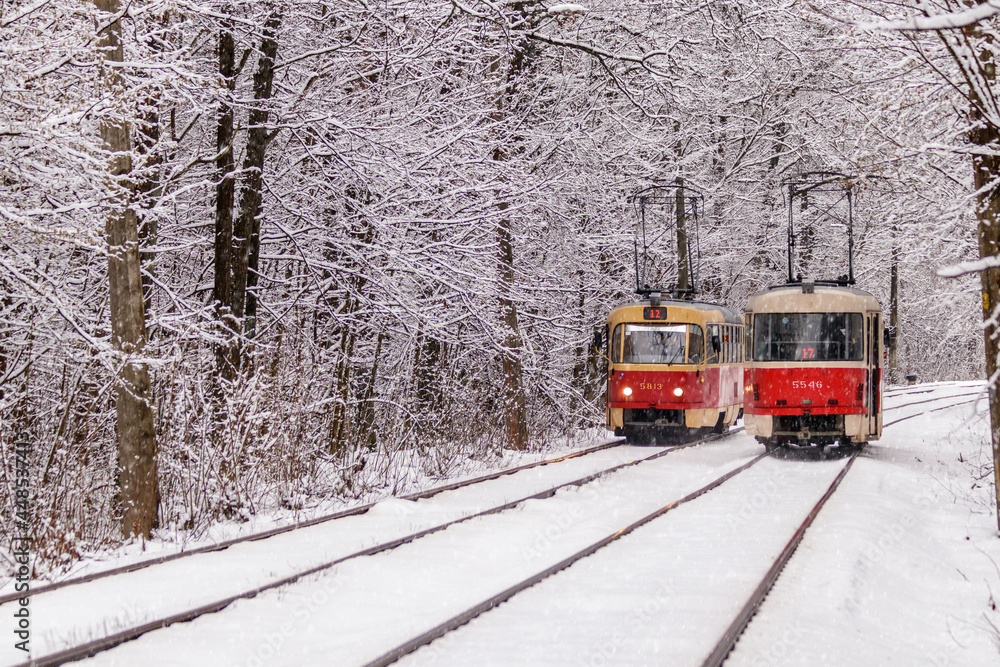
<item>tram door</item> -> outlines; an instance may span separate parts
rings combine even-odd
[[[880,390],[881,356],[880,344],[881,340],[881,315],[877,313],[872,313],[867,316],[866,328],[868,344],[866,353],[867,359],[867,381],[868,389],[867,394],[868,434],[874,438],[879,438],[879,418],[881,394]]]

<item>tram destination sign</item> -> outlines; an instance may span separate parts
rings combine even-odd
[[[644,307],[643,312],[643,320],[666,320],[668,319],[666,307],[652,306]]]

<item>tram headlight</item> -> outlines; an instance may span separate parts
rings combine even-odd
[[[674,396],[679,398],[679,397],[683,396],[684,392],[684,390],[680,387],[676,387],[673,391]]]
[[[627,397],[631,396],[633,392],[632,388],[627,386],[622,389],[622,394]]]

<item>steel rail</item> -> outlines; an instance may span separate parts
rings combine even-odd
[[[192,556],[220,551],[239,544],[261,540],[296,530],[322,524],[329,521],[366,513],[380,501],[371,503],[256,533],[234,538],[188,550],[181,551],[117,567],[34,587],[24,592],[14,592],[0,595],[0,605],[39,594],[135,571]],[[429,498],[441,493],[492,480],[522,471],[563,461],[622,445],[622,441],[618,439],[566,455],[511,468],[399,497],[404,500],[417,500]],[[982,392],[925,400],[885,409],[892,410],[942,399],[977,395]],[[884,425],[891,425],[903,420],[898,420]]]
[[[911,419],[935,412],[950,409],[973,402],[971,400],[967,400],[952,404],[935,408],[925,410],[916,414],[905,416],[883,424],[883,428]],[[967,395],[958,395],[947,397],[948,398],[960,398]],[[918,403],[914,403],[898,407],[909,407]],[[920,403],[928,402],[930,401],[921,401]]]
[[[726,659],[740,636],[744,631],[802,540],[806,531],[811,525],[821,509],[834,493],[858,457],[861,450],[853,452],[848,462],[833,481],[825,493],[812,509],[772,565],[737,616],[715,646],[703,663],[701,667],[720,667]]]
[[[223,609],[238,600],[249,598],[331,568],[350,559],[381,553],[468,520],[508,510],[528,500],[549,498],[562,488],[583,485],[620,469],[662,457],[674,451],[716,440],[720,436],[712,435],[700,440],[671,447],[642,458],[627,462],[508,503],[442,524],[353,553],[206,605],[127,629],[113,635],[32,660],[22,665],[56,665],[86,658],[127,642],[152,631]],[[672,503],[576,554],[398,647],[365,667],[386,665],[462,625],[529,587],[565,568],[672,509],[713,489],[768,455],[762,454],[703,488]],[[19,599],[138,570],[186,557],[223,550],[240,543],[256,541],[341,518],[365,513],[378,503],[371,503],[359,507],[190,550],[167,555],[35,588],[29,592],[0,596],[0,604]],[[406,500],[417,500],[432,497],[440,493],[496,479],[525,470],[575,458],[620,445],[620,439],[563,456],[516,467],[399,497]],[[854,462],[859,452],[855,453],[789,544],[795,543],[779,567],[773,567],[774,575],[763,594],[767,592],[802,537],[805,530]],[[919,401],[886,409],[893,410],[934,401],[980,395],[982,391]],[[888,422],[887,426],[931,412],[952,408],[970,402],[965,401]],[[759,600],[747,616],[747,624],[759,604]],[[733,639],[733,646],[741,630]]]
[[[265,539],[289,532],[322,524],[334,520],[366,513],[380,501],[367,504],[299,522],[191,549],[177,552],[129,564],[31,588],[27,591],[0,595],[0,604],[68,587],[135,571],[192,556],[221,551],[236,545]],[[618,439],[559,457],[522,465],[473,478],[398,497],[403,500],[417,500],[429,498],[441,493],[492,480],[529,469],[560,462],[621,445],[623,440]]]
[[[303,578],[329,569],[351,559],[373,555],[393,549],[463,522],[509,510],[529,500],[550,498],[559,490],[573,486],[581,486],[619,470],[663,457],[673,452],[718,440],[723,435],[713,434],[705,438],[664,449],[648,456],[625,462],[572,481],[566,482],[523,498],[467,516],[456,519],[377,545],[320,564],[299,572],[201,606],[151,621],[119,632],[22,663],[16,667],[46,667],[84,659],[118,646],[153,631],[178,623],[190,621],[204,615],[222,610],[238,600],[252,598],[261,593],[293,583]],[[737,432],[743,429],[735,429],[729,433]],[[554,460],[565,460],[569,456]]]
[[[905,408],[928,403],[957,398],[963,398],[973,396],[985,396],[984,392],[980,391],[967,393],[941,396],[933,398],[929,398],[901,405],[884,408],[885,411]]]
[[[807,516],[750,597],[747,602],[703,663],[701,667],[720,667],[724,662],[779,577],[781,572],[801,542],[806,532],[824,505],[835,492],[863,449],[859,449],[853,452],[848,462]],[[885,427],[932,412],[953,408],[970,402],[965,401],[955,404],[935,408],[895,420],[884,425]],[[961,394],[919,401],[887,409],[900,409],[939,400],[979,395],[981,391],[973,394]]]
[[[716,488],[770,455],[767,451],[746,463],[726,473],[707,485],[685,496],[666,505],[633,523],[598,541],[544,570],[533,575],[398,646],[364,665],[364,667],[384,667],[428,644],[503,603],[515,595],[531,587],[594,553],[681,505],[686,503]]]
[[[915,394],[930,393],[934,391],[933,388],[928,388],[922,387],[911,389],[907,387],[891,387],[884,390],[884,395],[889,396],[901,396]]]

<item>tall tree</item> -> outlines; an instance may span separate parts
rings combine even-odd
[[[252,339],[256,331],[257,297],[255,290],[258,280],[261,220],[264,183],[265,155],[267,147],[273,137],[268,123],[274,76],[274,67],[278,44],[278,34],[282,17],[280,4],[269,4],[261,38],[259,57],[253,83],[254,104],[249,113],[247,146],[243,169],[244,181],[241,188],[239,214],[233,228],[231,303],[233,317],[240,325],[241,338]],[[245,365],[246,346],[237,344],[231,364],[238,370]]]
[[[1000,270],[1000,258],[1000,100],[997,96],[994,48],[996,32],[983,32],[976,24],[962,29],[963,46],[977,57],[972,61],[959,51],[949,48],[956,63],[966,68],[968,97],[971,108],[969,138],[975,149],[973,153],[974,186],[976,195],[977,232],[980,258],[989,262],[980,272],[982,291],[986,371],[990,382],[990,413],[996,495],[996,514],[998,529],[1000,529],[1000,392],[997,385],[1000,380]]]
[[[220,323],[223,341],[216,344],[216,363],[218,376],[227,381],[233,381],[235,374],[232,358],[236,335],[232,312],[231,276],[234,196],[235,191],[234,128],[234,113],[232,97],[236,78],[236,48],[231,22],[228,17],[222,20],[218,36],[218,71],[224,85],[217,114],[215,163],[217,174],[215,198],[214,271],[213,299],[216,319]]]
[[[934,7],[927,2],[920,6],[921,16],[892,21],[885,19],[897,9],[894,2],[873,2],[868,8],[878,20],[865,26],[902,36],[912,44],[912,52],[918,55],[928,69],[965,98],[968,108],[958,114],[967,144],[966,151],[971,154],[977,236],[980,262],[973,268],[980,273],[986,375],[989,383],[989,398],[997,523],[1000,530],[1000,392],[997,385],[1000,380],[1000,96],[996,86],[996,45],[1000,36],[996,23],[1000,9],[988,0],[976,0]],[[923,34],[937,35],[942,51],[934,51],[923,43]]]
[[[512,296],[515,283],[514,252],[511,217],[506,212],[510,202],[501,200],[498,204],[500,214],[496,223],[497,269],[500,292],[498,296],[502,330],[501,351],[503,378],[503,403],[506,447],[518,450],[526,449],[528,441],[526,403],[522,364],[523,342],[519,324],[517,306]],[[516,29],[512,36],[511,53],[501,92],[497,97],[495,120],[508,120],[513,126],[521,120],[520,114],[524,112],[527,95],[520,87],[534,63],[539,45],[525,33],[536,27],[543,8],[537,0],[512,3],[512,24]],[[503,162],[510,158],[511,153],[520,153],[525,150],[516,137],[514,145],[500,145],[498,136],[498,144],[493,151],[493,161]]]
[[[151,404],[152,389],[147,365],[141,361],[146,341],[145,303],[140,263],[138,223],[131,182],[131,124],[113,116],[102,119],[101,132],[104,147],[108,151],[112,208],[107,218],[108,277],[113,345],[119,353],[120,372],[116,384],[116,399],[119,485],[122,514],[122,530],[125,535],[149,536],[156,524],[159,495],[157,475],[157,453]],[[119,0],[95,0],[96,6],[112,20],[103,29],[100,43],[106,63],[122,63],[124,58]],[[120,93],[122,81],[115,64],[105,68],[104,76],[112,110],[123,108],[123,100],[113,98]]]

